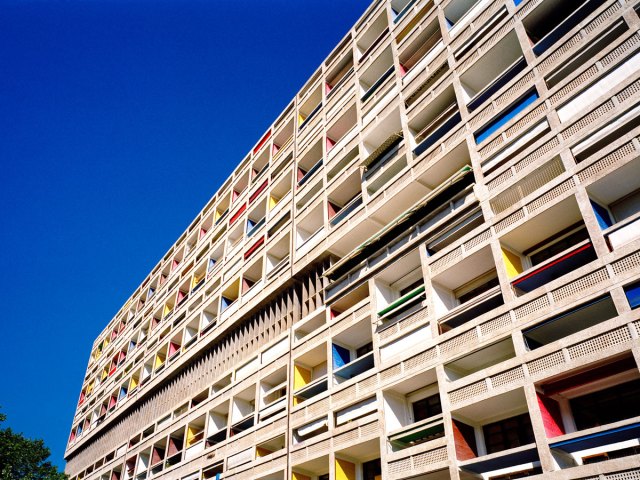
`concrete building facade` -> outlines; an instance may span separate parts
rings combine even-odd
[[[72,480],[221,479],[295,480],[508,479],[527,477],[558,479],[640,479],[640,21],[638,0],[376,0],[317,70],[94,342],[66,452],[67,472]]]

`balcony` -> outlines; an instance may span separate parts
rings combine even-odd
[[[465,97],[465,102],[469,111],[473,111],[489,100],[492,96],[506,85],[528,66],[523,56],[515,31],[511,31],[459,77]]]
[[[607,0],[586,0],[581,3],[575,2],[568,3],[560,0],[546,0],[523,19],[523,23],[530,40],[533,45],[532,49],[537,56],[541,55],[595,11],[599,7]]]
[[[518,294],[528,293],[595,260],[596,255],[574,197],[568,197],[517,227],[501,238],[502,251],[504,264],[512,285]]]
[[[469,168],[465,167],[434,189],[425,197],[366,240],[332,266],[325,274],[331,281],[326,290],[326,300],[333,298],[355,285],[362,276],[375,265],[381,262],[423,231],[428,230],[432,225],[430,216],[436,212],[468,187],[473,181]]]
[[[606,321],[618,315],[613,300],[607,295],[596,299],[555,316],[536,325],[523,330],[523,336],[527,345],[530,350],[536,349],[564,338],[577,332],[582,331]]]
[[[452,412],[452,423],[457,457],[462,470],[490,478],[495,475],[516,474],[516,472],[528,472],[525,476],[541,472],[533,431],[524,393],[520,388],[459,409]]]
[[[633,357],[628,354],[613,360],[609,359],[599,364],[568,373],[538,386],[538,403],[545,419],[544,425],[547,436],[554,439],[550,446],[555,459],[562,468],[595,463],[640,453],[640,375]]]
[[[369,321],[364,320],[333,337],[331,346],[332,354],[332,371],[335,385],[351,379],[374,368],[374,364],[371,325]]]
[[[294,361],[294,372],[293,385],[294,405],[298,405],[324,392],[328,389],[327,371],[327,347],[325,342],[320,345],[298,357]]]
[[[444,426],[438,386],[437,384],[435,370],[428,371],[406,379],[394,385],[383,392],[384,417],[388,434],[387,440],[391,451],[398,451],[435,440],[444,437]]]
[[[587,190],[595,216],[610,249],[615,250],[635,240],[640,238],[640,180],[635,173],[640,166],[640,159],[635,159],[588,186]]]
[[[431,102],[420,112],[409,120],[409,127],[414,136],[414,141],[416,146],[413,151],[415,156],[419,156],[428,150],[440,140],[456,126],[461,122],[461,118],[453,87],[449,87]]]

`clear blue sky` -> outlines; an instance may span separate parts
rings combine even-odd
[[[63,467],[63,454],[92,341],[209,199],[223,181],[365,9],[369,0],[156,1],[148,0],[0,0],[0,250],[2,269],[0,276],[2,359],[0,366],[0,403],[11,427],[31,437],[41,437],[52,450],[52,461]]]

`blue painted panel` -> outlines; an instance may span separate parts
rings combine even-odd
[[[625,294],[629,303],[631,308],[634,309],[640,307],[640,282],[633,284],[628,286],[624,288]]]
[[[604,230],[613,225],[613,221],[609,213],[606,208],[595,202],[592,199],[590,202],[593,210],[598,221],[598,223],[601,229]]]
[[[484,126],[484,127],[474,134],[475,140],[478,145],[488,138],[533,103],[540,97],[535,90],[528,94],[515,104],[503,112],[495,119]]]
[[[332,344],[332,348],[333,368],[336,369],[342,367],[350,362],[350,354],[349,350],[336,344]]]

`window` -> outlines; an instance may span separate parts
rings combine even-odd
[[[640,379],[638,379],[596,392],[584,395],[570,400],[570,403],[577,429],[581,430],[610,423],[640,415]]]
[[[529,415],[525,413],[520,415],[485,425],[483,429],[487,453],[490,454],[532,443],[535,441]]]
[[[415,423],[416,422],[423,420],[442,413],[440,398],[439,393],[434,395],[430,396],[412,403],[412,407],[414,419]]]
[[[363,480],[376,480],[381,478],[381,462],[379,458],[374,460],[369,461],[362,464],[363,474]]]
[[[588,233],[585,227],[583,225],[579,230],[575,230],[563,236],[563,233],[559,234],[560,239],[554,242],[553,241],[542,246],[538,245],[533,247],[529,252],[525,251],[524,254],[529,256],[532,266],[537,265],[583,241],[589,239]]]

